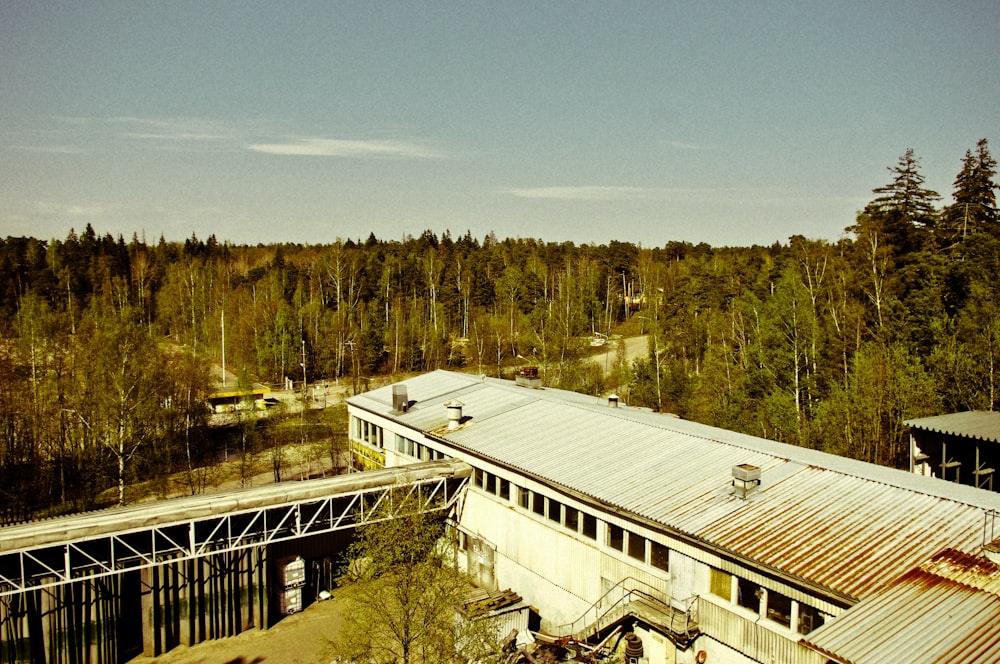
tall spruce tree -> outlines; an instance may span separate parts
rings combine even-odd
[[[920,250],[932,240],[937,213],[933,203],[941,197],[938,193],[924,187],[924,178],[920,171],[920,164],[912,148],[908,148],[898,161],[897,165],[888,169],[894,175],[891,183],[872,190],[878,196],[865,207],[865,214],[879,226],[880,232],[898,255]]]
[[[975,153],[968,149],[963,159],[962,168],[954,182],[953,204],[947,207],[943,215],[942,230],[947,242],[952,243],[979,233],[988,233],[1000,239],[1000,214],[997,209],[995,190],[999,187],[994,181],[997,163],[990,154],[986,137],[978,141]]]

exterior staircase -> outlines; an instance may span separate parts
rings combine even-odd
[[[571,640],[587,643],[598,641],[609,631],[624,622],[638,620],[663,633],[681,650],[686,650],[699,634],[696,612],[697,595],[683,601],[684,609],[674,607],[669,599],[650,586],[645,589],[638,586],[645,585],[636,579],[626,578],[610,589],[577,620],[561,628],[559,632],[568,636]],[[608,600],[616,596],[620,597],[608,606],[604,606]]]

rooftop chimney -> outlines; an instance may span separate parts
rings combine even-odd
[[[750,464],[740,464],[732,467],[732,477],[733,495],[745,500],[756,491],[760,484],[760,468]]]
[[[407,389],[405,384],[400,383],[392,385],[392,393],[393,409],[398,412],[404,412],[408,409],[409,403],[407,393]]]
[[[462,409],[464,404],[456,400],[450,400],[443,405],[447,408],[448,428],[449,431],[457,430],[460,426],[462,419]]]

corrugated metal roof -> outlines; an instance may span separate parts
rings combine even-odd
[[[914,429],[923,430],[973,439],[1000,443],[1000,412],[988,411],[969,411],[908,420],[903,423]]]
[[[1000,495],[985,491],[634,409],[609,407],[604,400],[556,390],[517,387],[511,382],[438,371],[407,381],[409,398],[418,402],[408,413],[391,412],[391,387],[350,398],[350,403],[442,437],[455,446],[589,496],[631,514],[648,519],[807,582],[818,584],[849,598],[863,599],[947,547],[971,553],[983,545],[985,509],[1000,510]],[[732,466],[744,463],[761,467],[761,488],[746,501],[731,494]],[[464,403],[465,426],[448,432],[444,402],[453,397]]]
[[[965,664],[1000,662],[1000,598],[997,594],[998,567],[987,560],[949,549],[910,572],[803,639],[803,644],[839,662],[855,664],[894,664],[898,662],[961,662]]]

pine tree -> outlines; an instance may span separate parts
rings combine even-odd
[[[919,171],[919,160],[915,156],[912,148],[908,148],[898,161],[897,166],[888,168],[893,175],[892,183],[872,190],[877,196],[865,209],[865,213],[880,226],[880,230],[897,255],[921,250],[932,237],[937,214],[933,203],[941,196],[936,192],[924,187],[924,177]]]
[[[975,153],[968,149],[962,163],[962,169],[956,177],[954,184],[953,203],[945,210],[942,221],[943,233],[950,244],[978,233],[987,233],[1000,238],[1000,215],[997,210],[995,190],[999,187],[994,181],[997,163],[990,155],[986,137],[978,141]]]

